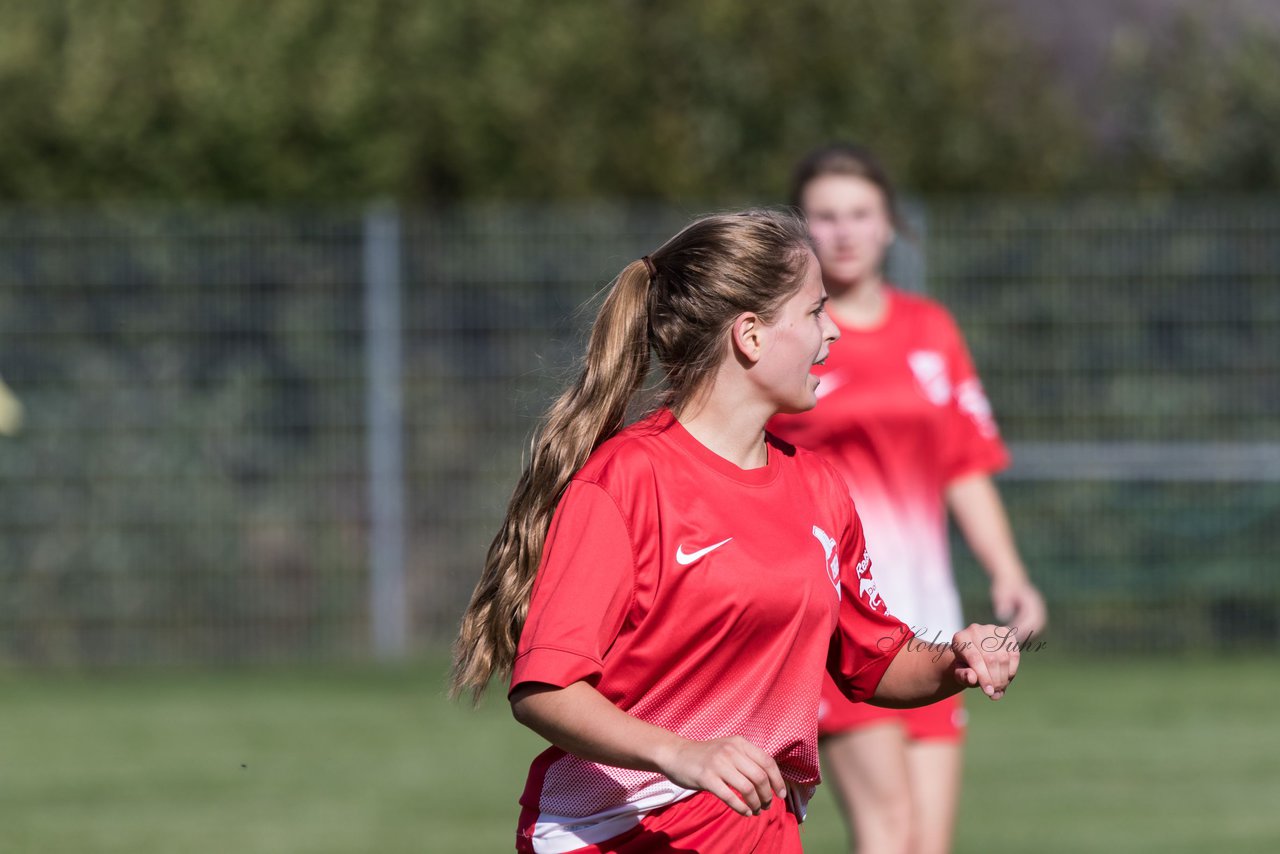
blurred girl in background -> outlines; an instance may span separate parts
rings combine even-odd
[[[931,300],[896,289],[882,278],[883,261],[901,223],[894,194],[885,172],[864,149],[837,144],[814,152],[797,165],[791,201],[806,217],[829,298],[828,312],[842,334],[820,372],[819,403],[815,410],[774,418],[769,430],[797,446],[818,452],[838,470],[864,521],[869,552],[880,568],[876,581],[889,610],[924,640],[947,640],[963,623],[948,551],[947,508],[991,580],[990,595],[996,618],[1017,629],[1021,640],[1043,629],[1047,611],[1019,556],[992,475],[1010,461],[961,334],[946,309]],[[965,716],[959,696],[923,708],[895,710],[850,701],[829,680],[824,684],[820,721],[826,777],[833,784],[860,854],[935,854],[949,850],[959,789]]]

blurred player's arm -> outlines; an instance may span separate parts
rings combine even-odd
[[[659,772],[684,788],[709,791],[742,815],[752,815],[769,806],[775,793],[785,798],[785,783],[773,758],[741,736],[696,742],[627,714],[582,680],[563,687],[540,683],[522,683],[512,692],[510,700],[514,718],[563,750],[586,760],[617,767]]]
[[[1005,509],[997,489],[990,476],[983,472],[959,478],[948,485],[945,492],[946,502],[969,547],[990,578],[992,606],[997,619],[1017,628],[1019,636],[1025,639],[1043,630],[1047,620],[1047,609],[1039,592],[1031,582],[1017,549]]]

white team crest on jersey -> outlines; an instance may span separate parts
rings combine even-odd
[[[937,406],[944,406],[950,402],[952,391],[945,358],[939,352],[928,350],[918,350],[910,353],[907,358],[908,363],[921,390],[929,401]]]
[[[841,595],[840,586],[840,574],[838,556],[836,552],[837,540],[833,539],[819,526],[815,525],[811,528],[813,535],[823,547],[827,573],[829,578],[836,590],[838,599]]]

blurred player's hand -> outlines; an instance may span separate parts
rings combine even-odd
[[[1006,582],[997,582],[992,585],[991,598],[994,615],[1002,624],[1016,629],[1019,638],[1025,641],[1035,634],[1042,633],[1047,622],[1047,609],[1043,599],[1039,592],[1028,580]]]

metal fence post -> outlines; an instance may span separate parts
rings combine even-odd
[[[390,659],[406,654],[408,643],[405,568],[405,492],[403,454],[402,352],[400,215],[394,205],[379,202],[365,211],[363,231],[364,332],[366,359],[366,425],[370,523],[369,534],[369,614],[373,651],[379,659]]]

